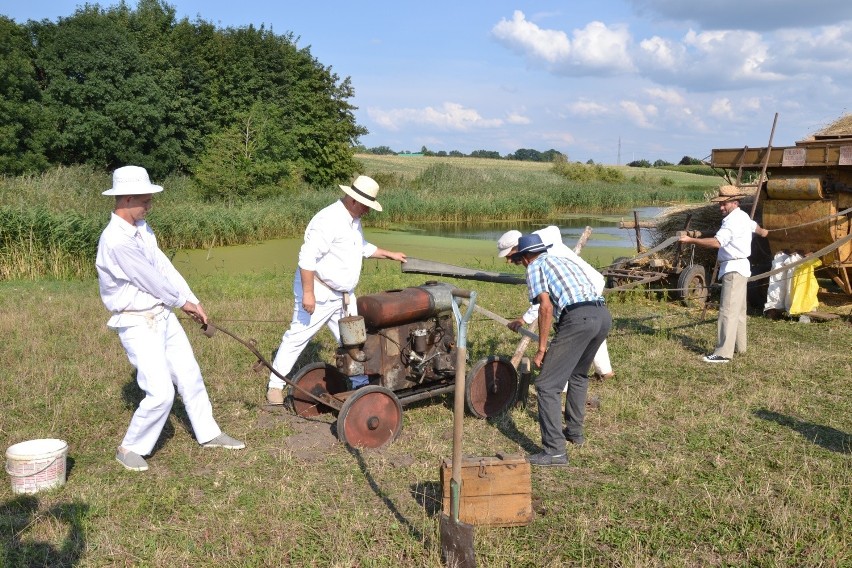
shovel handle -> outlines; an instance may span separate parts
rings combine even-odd
[[[462,346],[457,347],[456,370],[456,375],[454,397],[453,443],[452,466],[452,479],[461,484],[462,439],[463,427],[464,407],[466,360],[466,348]]]

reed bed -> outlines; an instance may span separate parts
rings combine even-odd
[[[381,181],[384,214],[370,216],[371,227],[392,228],[415,222],[523,221],[549,219],[564,213],[617,211],[641,205],[658,205],[700,201],[712,180],[691,175],[672,183],[661,183],[661,176],[625,167],[623,181],[616,184],[598,180],[573,181],[553,172],[550,164],[477,159],[402,158],[393,156],[371,158],[363,163],[364,172]],[[98,236],[108,221],[113,201],[100,193],[111,185],[111,177],[86,166],[57,168],[39,175],[0,179],[0,277],[6,279],[45,276],[67,278],[91,274],[90,260],[94,258]],[[306,187],[297,194],[230,204],[205,202],[189,177],[176,176],[154,181],[166,189],[155,197],[154,207],[148,217],[163,249],[188,249],[241,244],[299,236],[314,213],[342,195],[337,187],[314,189]]]

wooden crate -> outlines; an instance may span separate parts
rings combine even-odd
[[[459,520],[475,526],[520,526],[529,524],[534,518],[531,499],[531,476],[530,465],[524,456],[498,454],[497,456],[481,457],[463,457],[461,470],[462,484],[460,496]],[[452,460],[446,458],[441,465],[441,479],[443,502],[443,513],[451,515],[451,503],[450,482],[452,478]]]

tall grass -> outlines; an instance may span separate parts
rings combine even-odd
[[[458,222],[549,219],[564,213],[622,210],[641,205],[655,205],[701,201],[709,183],[698,176],[688,176],[664,185],[658,178],[620,175],[577,181],[553,172],[550,164],[496,160],[375,157],[365,159],[363,172],[380,180],[384,214],[371,216],[370,225],[385,228],[406,223],[444,221]],[[111,185],[111,177],[87,167],[62,167],[39,175],[0,179],[0,278],[49,276],[62,278],[75,277],[88,272],[77,258],[93,259],[100,230],[107,224],[114,200],[100,194]],[[148,217],[164,250],[253,243],[264,240],[299,236],[314,213],[342,195],[338,187],[306,189],[296,195],[244,202],[234,205],[205,202],[190,178],[177,176],[155,181],[166,189],[155,196],[154,207]],[[597,168],[605,173],[611,168]]]

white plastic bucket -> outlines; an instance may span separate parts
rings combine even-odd
[[[58,439],[37,439],[14,444],[6,450],[6,472],[11,476],[11,484],[13,493],[35,493],[39,491],[64,485],[66,478],[66,459],[69,447],[65,441]]]

